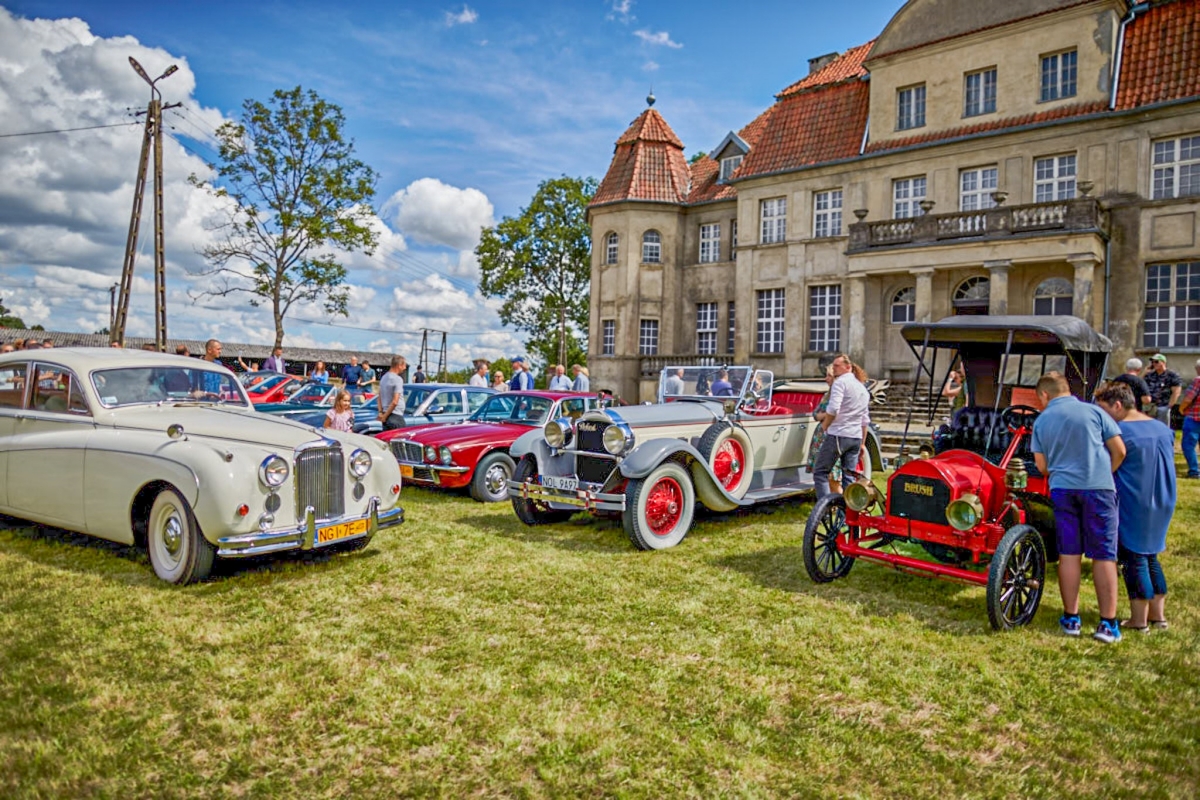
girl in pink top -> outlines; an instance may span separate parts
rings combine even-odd
[[[327,412],[323,427],[351,433],[354,415],[351,406],[351,396],[348,391],[342,390],[336,396],[334,407]]]

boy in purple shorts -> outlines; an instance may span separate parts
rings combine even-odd
[[[1038,468],[1048,477],[1056,525],[1059,555],[1058,572],[1064,611],[1059,624],[1065,634],[1080,636],[1081,622],[1078,613],[1082,555],[1093,560],[1093,576],[1101,618],[1093,638],[1105,643],[1119,642],[1121,635],[1116,617],[1118,592],[1117,553],[1118,528],[1117,499],[1113,474],[1125,457],[1125,447],[1116,423],[1098,407],[1071,397],[1068,381],[1059,373],[1049,373],[1039,380],[1035,392],[1045,409],[1034,423],[1031,445]]]

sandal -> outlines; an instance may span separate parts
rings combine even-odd
[[[1169,628],[1168,620],[1163,619],[1157,620],[1148,620],[1148,626],[1157,629],[1161,630],[1165,630]]]
[[[1119,623],[1122,630],[1138,632],[1145,634],[1150,632],[1151,622],[1143,626],[1133,626],[1130,620],[1123,620]]]

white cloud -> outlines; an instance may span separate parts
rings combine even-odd
[[[634,0],[612,0],[612,4],[608,19],[613,20],[614,19],[626,24],[635,19],[632,13],[632,8],[634,4]]]
[[[647,72],[653,72],[658,70],[660,65],[656,62],[652,60],[648,60],[648,61],[644,63],[642,69]]]
[[[445,18],[447,27],[462,24],[472,24],[476,22],[478,18],[478,14],[475,10],[464,4],[461,12],[453,12],[449,11],[445,12]]]
[[[634,35],[647,44],[658,46],[665,46],[674,49],[681,49],[683,45],[674,41],[670,38],[670,34],[666,31],[652,32],[648,29],[641,29],[634,32]]]
[[[404,234],[419,242],[446,246],[458,250],[473,249],[478,243],[481,229],[493,225],[493,206],[484,193],[474,188],[459,189],[434,178],[421,178],[394,194],[381,207],[385,215],[394,210],[393,220],[396,227]]]

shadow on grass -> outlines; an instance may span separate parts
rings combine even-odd
[[[484,533],[516,541],[538,544],[547,544],[568,551],[622,554],[636,552],[625,533],[620,520],[593,516],[581,512],[566,521],[534,526],[526,526],[512,513],[505,515],[488,515],[484,514],[464,515],[457,518],[455,522],[475,528]]]

